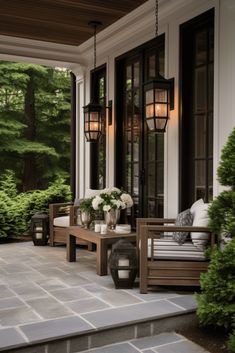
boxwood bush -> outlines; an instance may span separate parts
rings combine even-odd
[[[224,247],[219,246],[211,252],[211,257],[208,272],[201,275],[201,293],[197,295],[198,307],[197,312],[200,323],[205,326],[207,325],[222,328],[229,336],[228,347],[230,352],[235,352],[235,258],[235,129],[234,129],[222,151],[220,164],[217,171],[218,179],[221,184],[230,188],[224,191],[213,200],[209,208],[209,228],[218,236],[219,240],[223,239],[226,240]]]
[[[17,193],[16,181],[13,172],[7,170],[0,180],[0,237],[7,237],[11,235],[19,235],[25,232],[29,229],[32,215],[38,212],[44,212],[48,213],[48,207],[50,203],[66,202],[71,200],[70,186],[65,184],[63,179],[59,178],[54,182],[50,184],[46,190],[38,190],[22,193]]]

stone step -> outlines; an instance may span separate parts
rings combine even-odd
[[[114,325],[110,327],[102,328],[94,330],[90,330],[87,332],[70,334],[58,336],[54,340],[52,336],[40,343],[20,343],[11,348],[9,346],[1,349],[1,352],[8,353],[67,353],[90,352],[91,349],[93,353],[100,352],[109,353],[109,348],[111,353],[128,353],[141,352],[138,347],[133,350],[133,342],[138,342],[141,344],[146,341],[151,342],[155,339],[162,341],[163,337],[169,345],[172,339],[176,339],[179,350],[166,351],[162,350],[157,352],[161,352],[172,353],[170,352],[188,353],[195,352],[200,353],[206,351],[194,350],[180,350],[183,347],[189,344],[187,340],[172,332],[178,329],[182,329],[196,324],[197,321],[195,313],[189,311],[184,313],[172,314],[164,317],[160,317],[152,320],[142,320],[126,325],[124,324]],[[156,351],[146,351],[143,353],[151,353]],[[103,346],[110,346],[103,351]],[[163,333],[165,334],[162,336],[155,336]],[[116,350],[127,348],[130,350]],[[39,331],[37,335],[41,335]],[[171,335],[167,333],[171,331]]]

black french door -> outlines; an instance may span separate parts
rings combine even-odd
[[[213,194],[213,105],[214,51],[214,11],[210,10],[204,14],[181,26],[181,79],[182,85],[181,89],[182,101],[181,128],[180,138],[181,148],[181,209],[188,208],[196,199],[203,198],[206,203],[212,200]]]
[[[136,217],[144,217],[163,216],[164,194],[163,190],[164,186],[163,180],[164,166],[164,135],[151,132],[147,129],[143,114],[143,83],[156,77],[157,73],[164,74],[164,35],[147,44],[117,59],[116,66],[116,90],[117,94],[116,117],[116,185],[125,189],[132,197],[134,202],[134,206],[126,211],[127,220],[134,228]]]

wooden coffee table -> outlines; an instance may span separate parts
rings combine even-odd
[[[136,243],[136,233],[124,234],[118,234],[114,232],[109,232],[105,235],[95,232],[91,230],[85,229],[79,226],[71,226],[67,228],[67,246],[66,244],[67,252],[67,261],[72,262],[76,262],[76,238],[79,238],[83,240],[88,241],[96,245],[96,270],[98,275],[102,276],[107,274],[107,265],[108,255],[107,253],[109,245],[114,243],[123,238],[133,243]]]

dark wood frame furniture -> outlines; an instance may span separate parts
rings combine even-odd
[[[166,232],[171,233],[175,231],[178,232],[203,232],[211,234],[209,244],[212,247],[215,243],[215,237],[207,227],[182,226],[182,227],[171,225],[170,224],[174,223],[174,219],[152,219],[147,218],[143,219],[137,219],[137,244],[140,244],[139,248],[140,272],[140,293],[147,293],[148,289],[148,286],[157,285],[199,286],[200,273],[207,271],[209,261],[203,261],[173,260],[169,259],[163,260],[158,260],[154,259],[153,255],[148,259],[148,239],[160,238],[160,234]],[[151,251],[152,255],[153,251]]]
[[[113,232],[109,232],[108,234],[103,235],[99,233],[93,232],[95,231],[85,229],[79,226],[72,226],[67,229],[67,261],[72,262],[76,262],[76,239],[82,240],[96,245],[96,270],[98,275],[102,276],[107,275],[108,253],[108,247],[122,238],[124,238],[128,241],[136,243],[136,233],[124,234],[118,234]]]
[[[77,224],[77,214],[78,206],[74,206],[73,203],[58,203],[50,204],[49,207],[49,219],[50,241],[50,246],[55,246],[55,244],[66,244],[67,240],[67,228],[65,227],[58,227],[54,226],[54,218],[69,215],[70,222],[68,223],[72,226]],[[86,241],[77,238],[76,240],[76,244],[81,245],[86,245],[88,246],[88,250],[92,250],[92,244]],[[68,207],[68,211],[66,214],[63,210]]]

